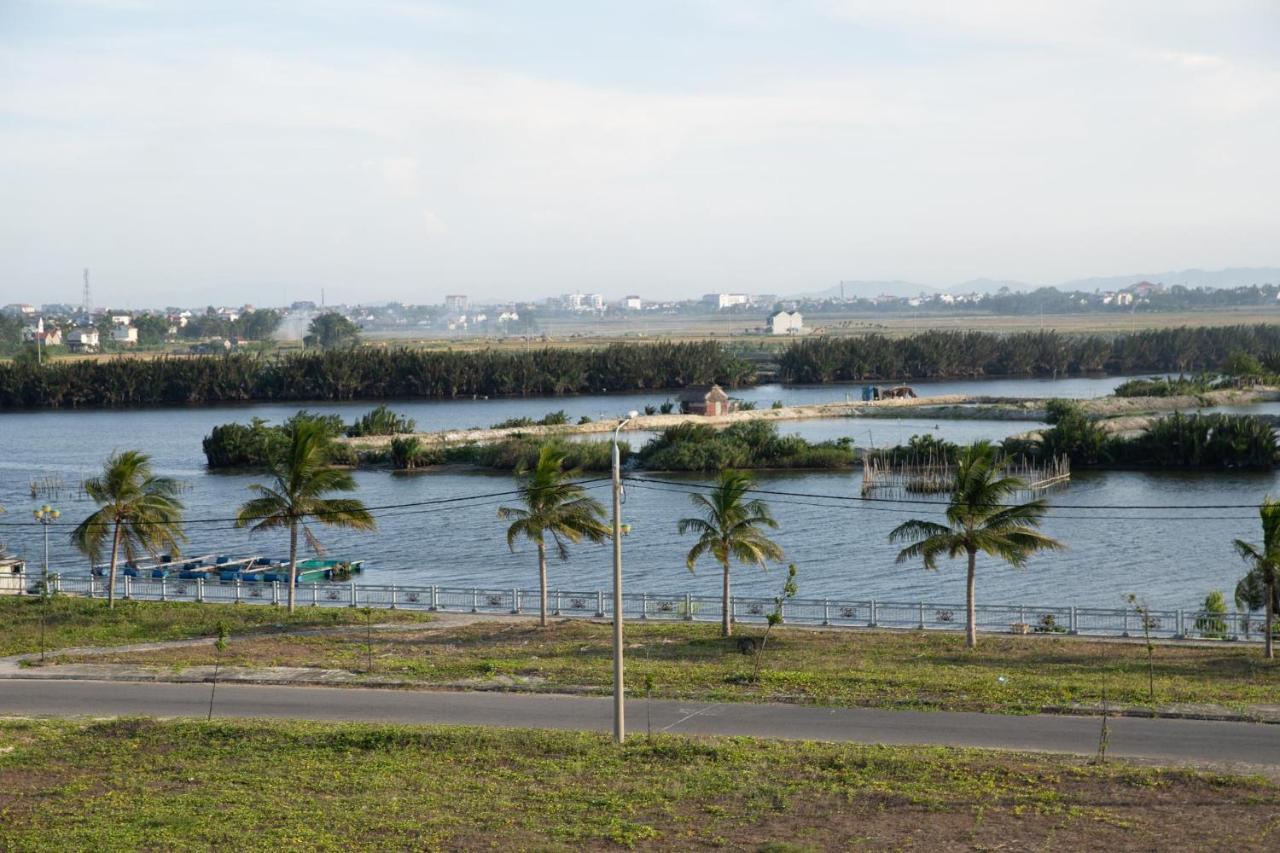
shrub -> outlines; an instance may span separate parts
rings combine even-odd
[[[414,432],[416,428],[416,421],[396,414],[387,405],[379,405],[356,421],[346,430],[346,434],[351,437],[370,436],[383,436],[410,433]]]
[[[1227,631],[1227,623],[1224,617],[1227,612],[1227,606],[1225,598],[1221,591],[1215,590],[1209,593],[1204,601],[1202,608],[1203,613],[1195,620],[1195,627],[1200,636],[1206,638],[1225,639]]]

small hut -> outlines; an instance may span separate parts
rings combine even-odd
[[[726,392],[718,384],[709,386],[691,387],[682,392],[679,397],[680,409],[682,413],[709,416],[713,416],[727,414],[737,408]]]

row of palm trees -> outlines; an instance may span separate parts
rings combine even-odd
[[[1048,507],[1046,501],[1009,502],[1025,485],[1005,472],[1005,461],[990,442],[978,442],[960,450],[944,522],[910,519],[890,531],[889,541],[904,544],[897,557],[899,563],[920,560],[926,569],[937,570],[940,557],[966,559],[966,645],[976,646],[976,559],[980,552],[1019,568],[1038,552],[1063,549],[1063,544],[1038,529]],[[312,551],[322,551],[310,523],[360,530],[376,530],[376,520],[359,499],[331,495],[353,492],[357,485],[349,471],[330,466],[330,437],[318,423],[301,422],[292,429],[286,449],[269,464],[270,485],[251,484],[252,497],[239,507],[234,525],[257,532],[288,530],[289,537],[288,609],[294,612],[299,533]],[[178,482],[154,474],[147,454],[126,450],[109,458],[101,475],[85,482],[85,491],[100,507],[72,531],[72,542],[97,564],[110,543],[108,602],[113,607],[117,564],[121,553],[129,560],[166,550],[177,551],[184,540]],[[548,549],[567,561],[570,545],[584,540],[599,543],[611,537],[604,506],[575,481],[581,472],[565,466],[565,451],[557,445],[543,446],[534,465],[520,470],[519,505],[499,507],[498,518],[510,521],[506,538],[512,551],[521,537],[535,544],[538,562],[541,625],[547,625]],[[709,493],[690,495],[698,514],[677,521],[677,532],[697,536],[685,559],[691,572],[705,555],[716,561],[722,572],[722,635],[732,635],[731,568],[734,563],[761,566],[783,559],[783,550],[766,532],[779,526],[765,501],[751,497],[755,482],[744,471],[724,470]],[[1273,657],[1273,603],[1280,578],[1280,502],[1267,499],[1260,509],[1264,536],[1260,546],[1237,540],[1234,547],[1251,566],[1250,579],[1266,590],[1265,655]]]

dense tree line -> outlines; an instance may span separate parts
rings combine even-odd
[[[1218,370],[1234,356],[1246,354],[1261,360],[1271,370],[1280,365],[1280,326],[1255,325],[1227,327],[1184,327],[1143,331],[1119,335],[1069,335],[1052,331],[1000,335],[982,332],[931,331],[900,339],[877,334],[853,338],[810,338],[792,343],[779,357],[780,377],[787,382],[816,383],[881,379],[1067,375],[1087,373],[1194,372]]]
[[[179,331],[179,336],[188,339],[197,339],[214,337],[235,338],[250,340],[264,340],[270,338],[282,322],[281,315],[276,311],[269,309],[248,310],[232,320],[218,314],[215,308],[209,307],[205,314],[193,316]]]
[[[669,388],[717,382],[732,388],[754,380],[754,369],[713,342],[620,344],[598,349],[540,349],[525,351],[436,352],[369,348],[278,354],[233,353],[223,356],[175,356],[147,359],[125,357],[95,361],[59,361],[40,368],[24,363],[0,364],[0,407],[78,407],[216,403],[232,401],[279,401],[440,398],[555,395]]]

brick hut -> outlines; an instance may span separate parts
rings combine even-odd
[[[679,397],[680,409],[681,413],[709,416],[728,414],[736,408],[726,392],[718,385],[691,387],[682,392]]]

